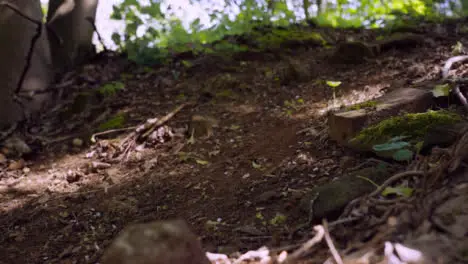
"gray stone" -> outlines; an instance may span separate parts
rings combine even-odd
[[[102,264],[128,264],[132,263],[145,264],[184,264],[188,263],[197,264],[209,264],[209,261],[202,249],[196,235],[191,232],[185,221],[181,220],[173,220],[171,221],[163,221],[141,224],[137,224],[126,227],[105,251],[102,260]]]

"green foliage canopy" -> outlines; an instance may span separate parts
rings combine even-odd
[[[332,3],[325,0],[265,0],[261,1],[253,0],[190,0],[191,5],[197,4],[203,6],[209,18],[208,22],[204,22],[199,18],[192,20],[188,26],[184,26],[181,18],[176,16],[170,0],[150,0],[146,1],[130,0],[123,0],[122,4],[113,6],[112,19],[125,21],[126,25],[123,36],[115,32],[111,37],[120,50],[127,52],[129,58],[139,63],[146,64],[158,63],[169,54],[179,53],[188,50],[203,51],[204,45],[220,39],[227,35],[247,33],[257,26],[267,25],[286,26],[292,23],[305,23],[304,17],[309,15],[309,20],[318,25],[344,28],[355,27],[362,27],[371,28],[384,27],[388,28],[411,25],[416,25],[423,20],[438,20],[448,17],[457,17],[465,15],[468,11],[468,1],[464,0],[391,0],[387,1],[375,0],[337,0]],[[211,8],[215,2],[223,5],[222,9]]]

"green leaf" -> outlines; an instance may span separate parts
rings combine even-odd
[[[260,220],[263,220],[264,218],[261,212],[257,212],[255,217]]]
[[[121,20],[123,19],[121,9],[119,8],[115,5],[113,5],[113,11],[111,15],[111,19],[116,20]]]
[[[111,35],[111,38],[116,45],[119,46],[121,45],[121,38],[120,34],[119,34],[115,32]]]
[[[187,161],[190,157],[190,155],[188,153],[180,151],[178,154],[180,160],[184,162],[185,161]]]
[[[448,84],[445,84],[441,85],[436,85],[432,90],[433,96],[437,98],[438,97],[448,96],[451,90],[451,86]]]
[[[164,16],[164,15],[161,11],[160,7],[160,3],[151,3],[151,5],[141,8],[141,13],[150,15],[152,18],[156,19],[163,18]]]
[[[375,145],[373,146],[373,150],[378,152],[385,151],[396,150],[401,149],[405,147],[411,145],[407,142],[399,141],[397,142],[390,142],[382,144]]]
[[[270,220],[270,224],[275,226],[284,224],[287,218],[285,215],[278,213],[277,213],[275,217]]]
[[[402,140],[405,139],[409,138],[409,136],[396,136],[389,140],[389,142],[397,142]]]
[[[252,167],[256,169],[260,169],[262,166],[254,161],[252,161]]]
[[[208,161],[196,159],[196,163],[202,165],[207,165],[209,162]]]
[[[392,155],[392,158],[397,161],[410,161],[412,158],[414,153],[410,150],[406,149],[401,149],[397,151]]]
[[[326,81],[326,84],[331,87],[334,88],[335,88],[341,85],[342,82],[340,81]]]
[[[400,196],[406,197],[407,198],[411,197],[412,193],[413,193],[414,189],[407,187],[401,186],[397,186],[399,187],[387,187],[383,190],[381,194],[384,196],[387,196],[393,194]]]
[[[458,55],[462,54],[464,49],[463,45],[460,41],[456,41],[458,42],[450,48],[452,48],[452,55]]]
[[[415,147],[417,151],[417,153],[419,153],[424,143],[424,141],[420,141],[416,143],[415,146]]]

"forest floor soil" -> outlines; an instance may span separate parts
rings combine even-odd
[[[51,140],[56,140],[24,160],[12,158],[4,161],[0,174],[0,263],[97,263],[104,250],[122,229],[132,223],[179,218],[186,220],[200,238],[205,251],[224,253],[245,252],[265,245],[273,249],[299,244],[310,238],[312,228],[291,238],[290,233],[299,225],[307,221],[307,216],[296,211],[302,193],[315,186],[337,179],[352,167],[357,166],[372,157],[340,146],[328,139],[326,113],[333,104],[332,89],[323,81],[341,81],[337,95],[337,105],[347,105],[372,99],[394,89],[403,88],[438,79],[443,64],[450,56],[452,41],[437,40],[433,46],[387,52],[362,64],[350,65],[335,65],[327,61],[324,48],[304,47],[276,58],[266,54],[261,58],[252,59],[248,57],[226,60],[205,57],[188,70],[182,66],[159,68],[138,67],[118,56],[105,56],[79,70],[75,76],[74,90],[77,94],[115,80],[124,83],[125,89],[105,98],[87,117],[60,119],[57,114],[51,114],[36,125],[38,130],[58,131]],[[72,141],[83,134],[90,119],[105,113],[104,121],[119,112],[126,115],[125,127],[137,126],[152,118],[160,118],[190,100],[197,102],[184,107],[164,124],[173,132],[164,134],[154,142],[139,146],[126,159],[116,160],[114,155],[123,153],[117,147],[133,130],[96,137],[97,143],[81,145]],[[191,124],[193,114],[216,120],[212,135],[191,140],[180,131]],[[267,73],[293,66],[293,71],[305,71],[306,78],[300,81],[293,79],[284,84]],[[326,247],[319,246],[309,263],[323,263],[329,255]],[[468,37],[462,40],[468,46]],[[346,236],[353,237],[351,230]]]

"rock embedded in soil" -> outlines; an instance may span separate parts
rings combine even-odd
[[[198,115],[197,115],[192,116],[192,117],[188,127],[188,132],[189,136],[192,136],[198,139],[199,138],[205,138],[210,137],[213,133],[213,128],[218,126],[219,122],[219,121],[214,118],[206,116]]]
[[[424,112],[432,105],[432,95],[431,91],[427,90],[411,88],[400,88],[381,97],[375,100],[376,103],[375,110],[369,111],[368,109],[346,110],[336,112],[330,115],[328,119],[329,132],[331,139],[344,146],[353,147],[349,144],[349,140],[355,136],[365,127],[379,122],[388,117],[398,115],[399,111],[404,111],[408,113],[413,113]]]
[[[343,208],[351,201],[356,198],[371,192],[375,190],[375,186],[367,180],[362,178],[366,178],[378,184],[382,183],[391,176],[392,171],[388,168],[370,167],[358,170],[342,177],[336,181],[331,182],[315,187],[305,194],[301,200],[299,206],[300,211],[307,214],[314,221],[319,221],[323,218],[327,218],[329,220],[334,220],[340,215]]]
[[[420,150],[420,154],[424,155],[428,155],[435,146],[443,148],[451,146],[458,139],[468,130],[468,122],[464,121],[458,123],[452,124],[447,124],[441,125],[434,127],[428,131],[424,138],[422,146]]]
[[[334,52],[330,59],[331,62],[333,63],[356,64],[365,62],[366,59],[375,57],[376,54],[375,47],[363,42],[352,41],[348,42],[341,43],[336,47]]]
[[[105,251],[101,263],[104,264],[128,264],[132,263],[147,264],[184,264],[188,263],[195,264],[208,264],[210,263],[202,249],[196,235],[192,233],[185,221],[178,219],[179,220],[159,221],[142,224],[136,224],[126,227]]]

